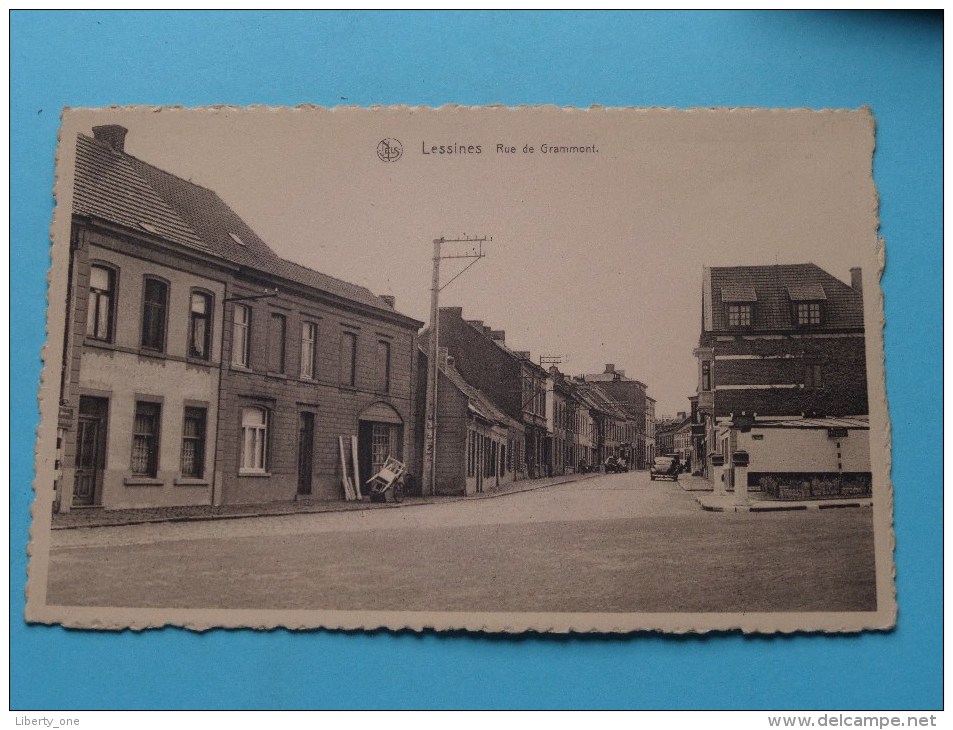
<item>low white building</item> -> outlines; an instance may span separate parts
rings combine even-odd
[[[782,498],[811,498],[832,496],[867,495],[871,494],[871,473],[869,443],[869,422],[866,417],[757,420],[748,428],[731,428],[729,423],[719,427],[718,436],[722,453],[747,452],[749,456],[748,477],[748,491],[762,491],[767,496]]]

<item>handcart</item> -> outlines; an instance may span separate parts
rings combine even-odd
[[[404,463],[392,457],[388,456],[385,463],[377,473],[368,480],[366,484],[371,501],[381,501],[385,502],[389,499],[397,504],[404,500],[404,479],[407,469]]]

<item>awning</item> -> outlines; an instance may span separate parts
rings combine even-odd
[[[750,302],[754,302],[758,300],[753,286],[747,285],[726,285],[721,287],[721,295],[722,301],[727,303]]]
[[[787,290],[791,301],[823,301],[827,299],[824,289],[821,284],[806,284],[802,285],[788,286]]]

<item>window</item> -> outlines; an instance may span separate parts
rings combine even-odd
[[[133,475],[140,476],[153,477],[157,476],[160,407],[159,403],[147,402],[136,402],[136,407],[133,428],[133,441],[131,471]]]
[[[247,305],[236,304],[234,308],[233,321],[232,364],[244,367],[249,367],[250,357],[250,340],[251,310]]]
[[[750,304],[730,304],[727,306],[728,314],[728,325],[731,327],[746,327],[751,326],[751,316],[752,308]]]
[[[205,360],[210,359],[212,297],[207,294],[195,291],[190,296],[189,344],[189,357]]]
[[[712,391],[711,362],[709,361],[702,361],[702,368],[701,379],[702,377],[701,388],[702,391]]]
[[[257,473],[262,474],[266,473],[267,443],[267,413],[263,408],[255,407],[250,407],[242,409],[241,432],[242,439],[241,448],[240,473]]]
[[[819,388],[823,387],[823,377],[822,366],[819,364],[808,364],[805,368],[804,386],[808,388]]]
[[[286,319],[284,315],[278,314],[271,314],[271,322],[269,358],[269,372],[285,374],[286,326]]]
[[[798,302],[796,305],[796,314],[797,324],[800,326],[819,325],[821,322],[821,306],[820,302]]]
[[[302,322],[301,338],[300,377],[307,379],[314,379],[316,374],[317,332],[317,325],[312,322]]]
[[[145,349],[153,350],[161,352],[165,350],[166,319],[168,295],[168,285],[162,280],[147,277],[144,282],[143,312],[142,321],[141,346]]]
[[[382,392],[390,392],[391,368],[391,346],[389,342],[385,341],[378,341],[378,360],[377,364],[378,370],[378,390]]]
[[[471,477],[475,476],[475,441],[476,433],[473,431],[468,429],[467,434],[467,477]]]
[[[340,359],[340,364],[341,370],[340,375],[342,384],[353,386],[356,384],[356,365],[357,335],[352,332],[342,332]]]
[[[204,476],[205,446],[206,432],[206,409],[197,407],[186,407],[184,415],[181,460],[181,476],[186,477],[200,479]]]
[[[92,266],[90,270],[90,280],[87,325],[87,334],[90,338],[106,342],[113,342],[113,327],[115,288],[115,272],[111,269],[100,266]]]

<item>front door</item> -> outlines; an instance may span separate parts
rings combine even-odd
[[[374,423],[372,429],[371,471],[369,476],[377,473],[384,465],[388,457],[392,454],[391,441],[391,425],[382,423]]]
[[[298,449],[298,474],[297,495],[312,495],[312,488],[314,429],[314,414],[309,412],[302,412],[299,416]]]
[[[80,400],[76,447],[76,463],[73,499],[73,506],[87,506],[99,504],[104,470],[108,399],[82,396]]]

